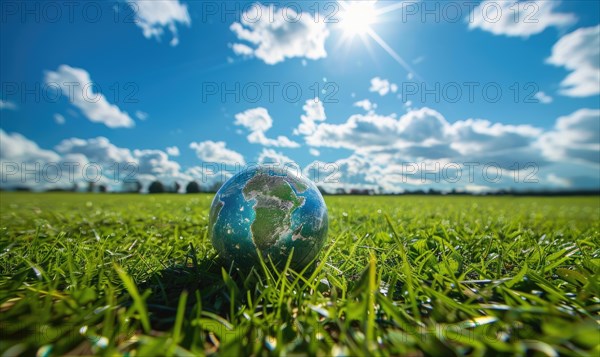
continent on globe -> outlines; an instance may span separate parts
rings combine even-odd
[[[304,197],[297,197],[290,185],[280,176],[257,175],[248,181],[243,190],[243,193],[246,200],[256,199],[256,203],[252,206],[255,212],[255,219],[251,226],[251,230],[255,245],[260,249],[265,249],[274,244],[280,236],[290,232],[291,224],[291,215],[296,209],[304,204]]]
[[[269,258],[276,264],[285,263],[293,250],[291,265],[295,268],[302,268],[316,257],[324,244],[328,226],[326,205],[319,191],[312,182],[290,169],[285,170],[267,166],[253,166],[237,174],[228,180],[218,191],[211,206],[209,224],[209,234],[215,248],[224,259],[242,266],[256,263],[259,253],[267,262]]]

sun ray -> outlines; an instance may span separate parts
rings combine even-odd
[[[413,1],[400,1],[400,2],[380,8],[376,10],[376,15],[379,16],[387,13],[390,12],[405,8],[406,6],[411,4],[415,4],[415,2]]]
[[[402,57],[390,46],[382,39],[371,26],[379,22],[379,16],[405,7],[409,2],[403,1],[377,9],[375,5],[378,1],[362,1],[352,2],[339,0],[338,2],[341,8],[338,27],[343,33],[337,46],[338,48],[345,45],[350,45],[358,36],[368,49],[372,55],[368,39],[370,38],[380,46],[384,50],[407,71],[417,78],[421,78]]]
[[[393,49],[373,30],[369,29],[367,33],[370,37],[382,47],[387,53],[410,73],[412,73],[415,77],[420,78],[420,77],[404,59]]]

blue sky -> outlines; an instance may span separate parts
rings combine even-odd
[[[434,188],[479,191],[502,189],[598,188],[600,163],[600,53],[599,3],[587,1],[551,2],[419,2],[415,1],[343,2],[211,2],[191,1],[81,2],[72,7],[62,2],[2,2],[0,87],[2,185],[41,185],[22,175],[22,163],[66,163],[97,163],[107,177],[107,167],[132,162],[141,181],[208,181],[202,163],[296,162],[307,176],[316,164],[332,175],[324,187],[366,187],[392,191]],[[473,168],[473,179],[468,179],[468,162],[480,163]],[[104,177],[100,179],[118,190],[118,185]],[[66,185],[65,178],[51,183],[41,183]]]

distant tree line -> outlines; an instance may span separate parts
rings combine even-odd
[[[433,189],[405,191],[397,193],[387,193],[380,187],[375,189],[371,188],[338,188],[333,191],[327,191],[323,186],[318,186],[319,191],[324,195],[366,195],[370,196],[375,195],[384,195],[388,196],[395,195],[461,195],[465,196],[474,195],[499,196],[566,196],[599,195],[600,189],[560,190],[517,190],[507,189],[477,193],[461,191],[454,189],[450,191],[442,191]],[[223,182],[216,182],[208,186],[204,186],[195,181],[189,181],[185,187],[184,192],[188,194],[205,193],[215,193],[223,184]],[[165,184],[158,180],[154,180],[148,187],[148,193],[152,194],[167,193],[179,193],[182,187],[180,183]],[[138,180],[130,180],[122,183],[122,189],[113,193],[141,193],[143,188],[142,183]],[[85,192],[104,193],[110,192],[105,184],[97,184],[94,182],[86,182]],[[71,187],[65,188],[51,188],[46,190],[46,192],[80,192],[78,185],[75,183]],[[28,192],[32,191],[31,187],[25,186],[12,187],[12,191]],[[0,192],[5,190],[0,187]]]
[[[148,188],[148,193],[152,194],[163,193],[177,193],[181,190],[181,186],[177,181],[173,185],[167,186],[158,180],[151,182]],[[199,183],[195,181],[191,181],[186,185],[185,189],[185,193],[189,194],[200,193],[213,193],[217,191],[222,186],[222,182],[215,183],[207,187],[202,187]],[[141,192],[139,190],[135,192]]]
[[[600,195],[600,189],[559,190],[515,190],[505,189],[493,191],[479,192],[481,193],[473,192],[459,191],[454,189],[450,191],[442,191],[433,189],[423,190],[407,190],[402,192],[392,193],[386,193],[370,189],[352,189],[346,190],[341,188],[331,193],[324,191],[320,186],[319,189],[323,195],[372,195],[391,196],[414,195],[429,195],[434,196],[438,195],[457,196],[589,196]]]
[[[100,184],[90,181],[85,184],[83,191],[75,182],[71,187],[55,187],[44,190],[46,192],[77,192],[100,193],[106,193],[110,191],[105,184]],[[159,180],[154,180],[148,187],[147,192],[152,194],[165,193],[179,193],[181,189],[181,185],[178,181],[171,184],[165,184]],[[200,193],[214,193],[222,186],[223,182],[217,182],[207,186],[204,186],[195,181],[190,181],[186,186],[184,192],[189,194]],[[111,192],[112,193],[142,193],[143,185],[139,180],[131,180],[123,182],[120,190]],[[33,191],[32,187],[26,186],[17,186],[8,190],[20,192],[29,192]],[[1,186],[0,191],[6,191]]]

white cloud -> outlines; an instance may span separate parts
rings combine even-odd
[[[190,26],[191,20],[188,12],[187,5],[183,4],[177,0],[154,0],[150,1],[146,0],[131,0],[128,3],[136,15],[135,21],[136,25],[142,29],[143,33],[146,38],[155,38],[159,41],[167,28],[173,36],[170,42],[171,46],[176,46],[179,42],[177,27],[178,24]]]
[[[397,119],[393,116],[383,116],[372,113],[350,116],[346,122],[339,124],[320,123],[312,134],[305,136],[307,144],[319,147],[345,148],[353,151],[350,157],[330,163],[329,171],[338,173],[340,180],[321,185],[333,189],[341,187],[373,188],[380,187],[386,191],[399,191],[406,187],[432,187],[449,190],[454,189],[478,192],[518,186],[525,190],[545,188],[589,187],[600,178],[597,169],[600,162],[600,109],[581,109],[569,115],[558,118],[553,130],[545,130],[528,125],[515,125],[491,122],[483,119],[467,119],[449,123],[440,113],[428,108],[411,111]],[[462,171],[462,181],[457,183],[440,179],[440,174],[452,177],[457,163]],[[485,176],[481,169],[488,164],[494,166],[488,176],[494,177],[497,169],[501,178],[497,181]],[[470,169],[464,163],[475,163],[475,181],[468,180]],[[407,175],[406,163],[415,164]],[[451,165],[449,171],[442,173],[443,165]]]
[[[168,154],[160,150],[139,150],[137,149],[132,152],[138,162],[137,167],[137,173],[141,175],[153,175],[157,179],[161,179],[167,183],[181,177],[179,163],[169,160]]]
[[[171,147],[167,147],[166,150],[167,154],[171,156],[178,156],[180,155],[180,151],[178,147],[177,146],[173,146]]]
[[[104,166],[109,167],[116,164],[120,165],[137,164],[137,160],[134,157],[129,149],[117,147],[104,137],[98,137],[89,139],[72,138],[63,140],[55,147],[56,151],[64,155],[69,154],[81,154],[88,158],[90,162],[98,163]]]
[[[571,187],[571,183],[570,180],[560,177],[553,173],[551,173],[546,176],[546,180],[550,183],[554,185],[559,187],[563,187],[567,188]]]
[[[303,106],[304,113],[301,117],[301,122],[298,127],[294,131],[294,135],[308,135],[312,133],[316,130],[316,122],[318,122],[326,120],[326,116],[323,103],[317,98],[307,100]]]
[[[71,187],[74,182],[83,182],[81,168],[89,162],[84,155],[74,154],[59,155],[55,151],[40,148],[35,142],[17,133],[8,134],[0,128],[0,175],[2,179],[1,185],[7,187],[29,187],[35,189],[45,189],[53,187]],[[102,179],[98,182],[107,181]]]
[[[317,157],[320,156],[320,151],[314,148],[310,148],[309,151],[310,155]]]
[[[3,109],[12,110],[17,110],[17,105],[13,102],[6,100],[1,100],[0,98],[0,110],[5,110]]]
[[[553,98],[542,91],[538,91],[534,96],[540,103],[544,104],[548,104],[552,102],[553,100]]]
[[[530,167],[519,172],[504,169],[492,161],[486,161],[475,163],[470,160],[417,160],[407,157],[395,157],[391,159],[382,160],[373,153],[354,153],[348,157],[331,162],[315,161],[304,168],[303,172],[305,176],[315,181],[317,185],[323,187],[330,192],[335,192],[338,188],[346,191],[350,189],[371,190],[378,192],[397,192],[433,189],[447,191],[465,191],[477,193],[485,191],[494,191],[511,187],[519,187],[526,190],[557,187],[556,183],[539,181],[534,187],[531,181],[523,182],[525,176],[529,181],[534,177],[530,175],[534,172]],[[519,182],[515,181],[515,176],[521,174]],[[487,163],[491,165],[491,169],[485,169]],[[540,166],[534,166],[538,169],[543,170]],[[593,177],[594,173],[589,174]]]
[[[250,47],[244,44],[240,43],[234,43],[232,46],[232,50],[233,50],[235,54],[242,56],[252,56],[254,52],[254,50]]]
[[[60,156],[53,151],[41,149],[36,143],[17,133],[8,134],[2,129],[0,129],[0,159],[10,161],[19,162],[55,162],[60,160]]]
[[[40,148],[36,143],[17,133],[9,134],[0,129],[0,175],[2,179],[0,185],[8,188],[21,187],[27,187],[37,190],[55,187],[72,187],[74,183],[86,182],[82,176],[82,168],[89,162],[85,156],[77,154],[60,155],[53,151]],[[97,183],[103,183],[107,181],[103,176]]]
[[[358,101],[353,104],[354,106],[359,107],[363,109],[368,112],[369,112],[377,108],[377,104],[376,103],[372,103],[370,100],[366,99],[360,101]]]
[[[482,2],[474,8],[469,18],[469,28],[472,29],[478,28],[496,35],[503,35],[513,37],[528,37],[542,32],[549,27],[563,28],[573,24],[578,20],[574,14],[557,12],[556,8],[560,5],[560,1],[503,1],[487,0]]]
[[[314,132],[305,138],[307,143],[312,146],[319,146],[354,149],[377,148],[387,148],[399,145],[420,144],[429,145],[442,140],[446,133],[448,124],[438,112],[428,108],[412,111],[397,119],[391,116],[383,116],[372,113],[352,115],[344,124],[319,124]]]
[[[553,46],[551,55],[547,60],[547,62],[556,66],[561,66],[572,72],[561,82],[561,94],[573,97],[584,97],[600,94],[600,25],[597,26],[578,29],[560,38],[558,42]]]
[[[247,138],[250,143],[260,144],[264,146],[287,147],[291,148],[295,148],[300,146],[298,143],[291,140],[285,136],[278,136],[274,139],[266,137],[263,131],[256,131],[250,133]]]
[[[418,110],[413,110],[398,119],[395,115],[383,116],[371,112],[365,115],[352,115],[345,123],[339,124],[319,123],[311,134],[305,136],[307,143],[314,146],[345,148],[354,151],[349,157],[326,163],[316,161],[304,168],[304,174],[332,193],[340,188],[346,191],[353,189],[392,192],[402,191],[408,187],[412,189],[433,187],[447,190],[464,188],[467,183],[474,191],[476,187],[466,179],[457,184],[446,182],[437,182],[426,172],[437,165],[450,163],[454,160],[461,163],[468,162],[474,157],[485,163],[485,159],[498,162],[502,171],[515,162],[507,163],[507,158],[514,159],[511,155],[521,150],[526,154],[531,154],[529,145],[541,131],[528,126],[515,126],[491,123],[484,120],[465,120],[451,125],[440,113],[428,108],[423,108]],[[405,162],[416,162],[426,165],[427,170],[419,166],[414,174],[403,174]],[[468,145],[459,148],[465,151],[465,156],[451,146],[462,139],[473,147],[469,152]],[[516,151],[503,152],[507,144],[516,146]],[[511,183],[509,179],[496,187]],[[494,154],[486,157],[487,150]],[[463,167],[463,172],[468,172],[468,168]],[[512,177],[505,173],[505,178]]]
[[[197,157],[204,162],[211,163],[222,163],[228,165],[233,165],[237,164],[244,165],[245,161],[242,155],[235,151],[226,148],[226,143],[222,141],[215,142],[208,140],[210,141],[198,142],[193,142],[190,144],[190,148],[195,150]]]
[[[275,139],[269,138],[266,137],[265,132],[271,128],[273,121],[266,108],[261,107],[250,109],[235,115],[235,120],[234,124],[247,128],[250,132],[247,138],[250,143],[260,144],[265,146],[288,147],[299,147],[299,144],[291,140],[285,136],[279,136]]]
[[[274,165],[278,167],[287,167],[300,168],[296,161],[285,155],[272,149],[263,148],[261,152],[258,157],[258,164],[270,164]]]
[[[80,110],[92,122],[102,123],[111,128],[124,127],[134,127],[134,122],[128,114],[122,111],[115,105],[109,103],[103,93],[94,93],[93,83],[88,72],[83,69],[71,67],[67,65],[61,65],[56,72],[48,70],[45,74],[45,82],[49,85],[60,87],[63,95],[67,96],[72,104]]]
[[[378,95],[384,96],[391,92],[394,93],[398,91],[398,87],[395,83],[391,83],[389,80],[378,77],[375,77],[370,80],[371,85],[369,89],[370,92],[376,92],[380,94]]]
[[[319,186],[324,188],[327,192],[336,192],[336,190],[344,190],[346,193],[352,189],[370,189],[374,190],[378,189],[379,185],[376,181],[384,178],[374,173],[375,166],[370,163],[368,159],[360,155],[354,154],[347,158],[343,158],[332,162],[313,161],[303,169],[303,175],[312,180]]]
[[[124,187],[123,180],[138,180],[146,186],[154,180],[159,180],[164,184],[171,187],[178,181],[182,186],[193,179],[204,178],[204,171],[198,167],[193,167],[182,172],[179,163],[169,160],[168,154],[160,150],[132,150],[116,146],[104,137],[85,139],[75,138],[65,139],[55,147],[55,151],[40,148],[35,142],[17,133],[9,134],[0,129],[0,174],[2,178],[1,185],[5,187],[27,186],[36,189],[46,189],[54,187],[71,188],[75,182],[80,188],[87,187],[89,180],[93,180],[96,185],[104,184],[114,191],[119,191]],[[201,182],[207,183],[218,178],[212,177]]]
[[[237,55],[253,55],[262,60],[267,64],[273,65],[283,61],[287,58],[299,57],[315,60],[326,57],[325,41],[329,35],[329,31],[323,21],[318,21],[308,12],[297,13],[290,7],[276,9],[273,5],[266,6],[257,3],[243,13],[241,21],[233,23],[230,28],[236,35],[239,40],[248,42],[250,45],[236,43],[231,46]]]
[[[266,108],[259,107],[257,108],[249,109],[243,112],[236,114],[235,117],[236,118],[235,125],[240,125],[245,127],[249,130],[253,132],[258,131],[266,131],[271,128],[273,122]]]
[[[229,178],[233,176],[234,172],[227,170],[215,170],[208,166],[196,166],[188,168],[184,171],[184,175],[190,176],[190,181],[195,181],[205,188],[214,188],[216,184],[221,184]],[[183,185],[182,189],[185,190],[185,185]]]
[[[338,189],[370,189],[388,192],[433,188],[445,190],[490,191],[514,186],[520,174],[521,189],[558,188],[580,188],[597,187],[600,158],[600,109],[583,109],[557,119],[553,129],[546,131],[526,125],[508,125],[480,119],[468,119],[449,124],[439,112],[426,108],[408,113],[400,118],[377,116],[351,116],[357,125],[353,127],[347,123],[337,124],[338,132],[343,127],[350,128],[357,133],[344,132],[336,145],[348,148],[354,152],[350,156],[328,163],[317,161],[304,168],[305,175],[330,191]],[[109,185],[114,190],[120,190],[123,184],[114,181],[114,167],[121,168],[120,179],[131,172],[124,166],[128,164],[135,169],[133,177],[146,185],[155,179],[171,186],[176,180],[184,187],[186,182],[196,180],[206,186],[229,177],[229,172],[212,172],[198,166],[182,170],[179,163],[171,160],[167,152],[159,150],[133,150],[116,146],[104,137],[86,139],[72,138],[64,140],[55,147],[55,151],[41,148],[34,142],[17,133],[9,134],[0,129],[0,159],[3,178],[10,175],[9,180],[3,182],[4,187],[29,185],[40,189],[55,186],[70,187],[74,183],[66,181],[67,175],[57,182],[34,182],[32,173],[23,180],[20,165],[11,164],[29,163],[28,172],[38,162],[35,175],[41,177],[44,165],[50,163],[78,163],[75,180],[82,188],[86,180],[81,174],[81,168],[88,163],[99,164],[104,174],[97,183]],[[227,148],[224,142],[206,141],[189,145],[204,162],[214,162],[232,165],[245,163],[242,155]],[[272,149],[263,148],[257,159],[260,163],[282,164],[293,162],[292,158]],[[483,176],[482,168],[487,162],[499,165],[502,181],[492,182]],[[452,170],[442,172],[439,166],[461,164],[462,178],[459,182],[448,182],[443,175],[453,176]],[[473,181],[464,162],[478,162]],[[379,129],[392,132],[396,141],[381,135]],[[537,185],[523,183],[525,177],[538,179]],[[515,161],[520,163],[520,172],[511,171]],[[535,163],[535,172],[527,168],[524,163]],[[348,145],[351,140],[359,141],[360,145]],[[323,129],[324,123],[318,125],[317,132]],[[335,146],[327,141],[323,146]],[[384,141],[376,141],[377,135]]]
[[[557,161],[562,160],[576,160],[600,164],[600,110],[596,109],[580,109],[566,116],[559,117],[556,122],[553,130],[547,132],[540,136],[536,144],[549,159]]]
[[[54,119],[57,124],[61,125],[65,124],[66,120],[65,120],[64,116],[58,113],[55,113],[53,116]]]
[[[107,183],[112,185],[114,190],[121,190],[121,181],[126,180],[137,179],[146,187],[151,181],[160,180],[163,184],[171,186],[176,182],[182,183],[192,180],[191,176],[181,171],[180,164],[169,159],[169,155],[165,152],[160,150],[140,149],[131,150],[127,148],[122,148],[112,144],[106,137],[99,137],[88,139],[72,138],[64,140],[54,148],[64,156],[73,155],[80,155],[91,163],[100,165]]]
[[[526,161],[536,161],[543,165],[545,161],[532,146],[543,130],[527,125],[507,125],[480,119],[461,120],[451,124],[438,112],[429,108],[422,108],[417,110],[412,110],[397,119],[393,116],[382,116],[372,112],[364,115],[359,114],[353,115],[345,122],[340,124],[319,124],[312,134],[305,136],[306,143],[311,146],[322,147],[345,148],[366,156],[372,161],[382,165],[399,160],[436,160],[449,159],[462,161],[479,160],[492,160],[506,169],[515,162],[515,156]]]
[[[147,120],[148,116],[148,114],[142,111],[138,110],[135,112],[135,116],[140,120],[143,121]]]
[[[466,157],[473,156],[479,156],[487,154],[491,156],[498,152],[508,150],[512,151],[529,146],[535,141],[542,132],[542,130],[528,125],[508,125],[500,123],[492,123],[488,120],[476,119],[468,119],[455,122],[450,128],[450,132],[452,133],[450,147]]]

